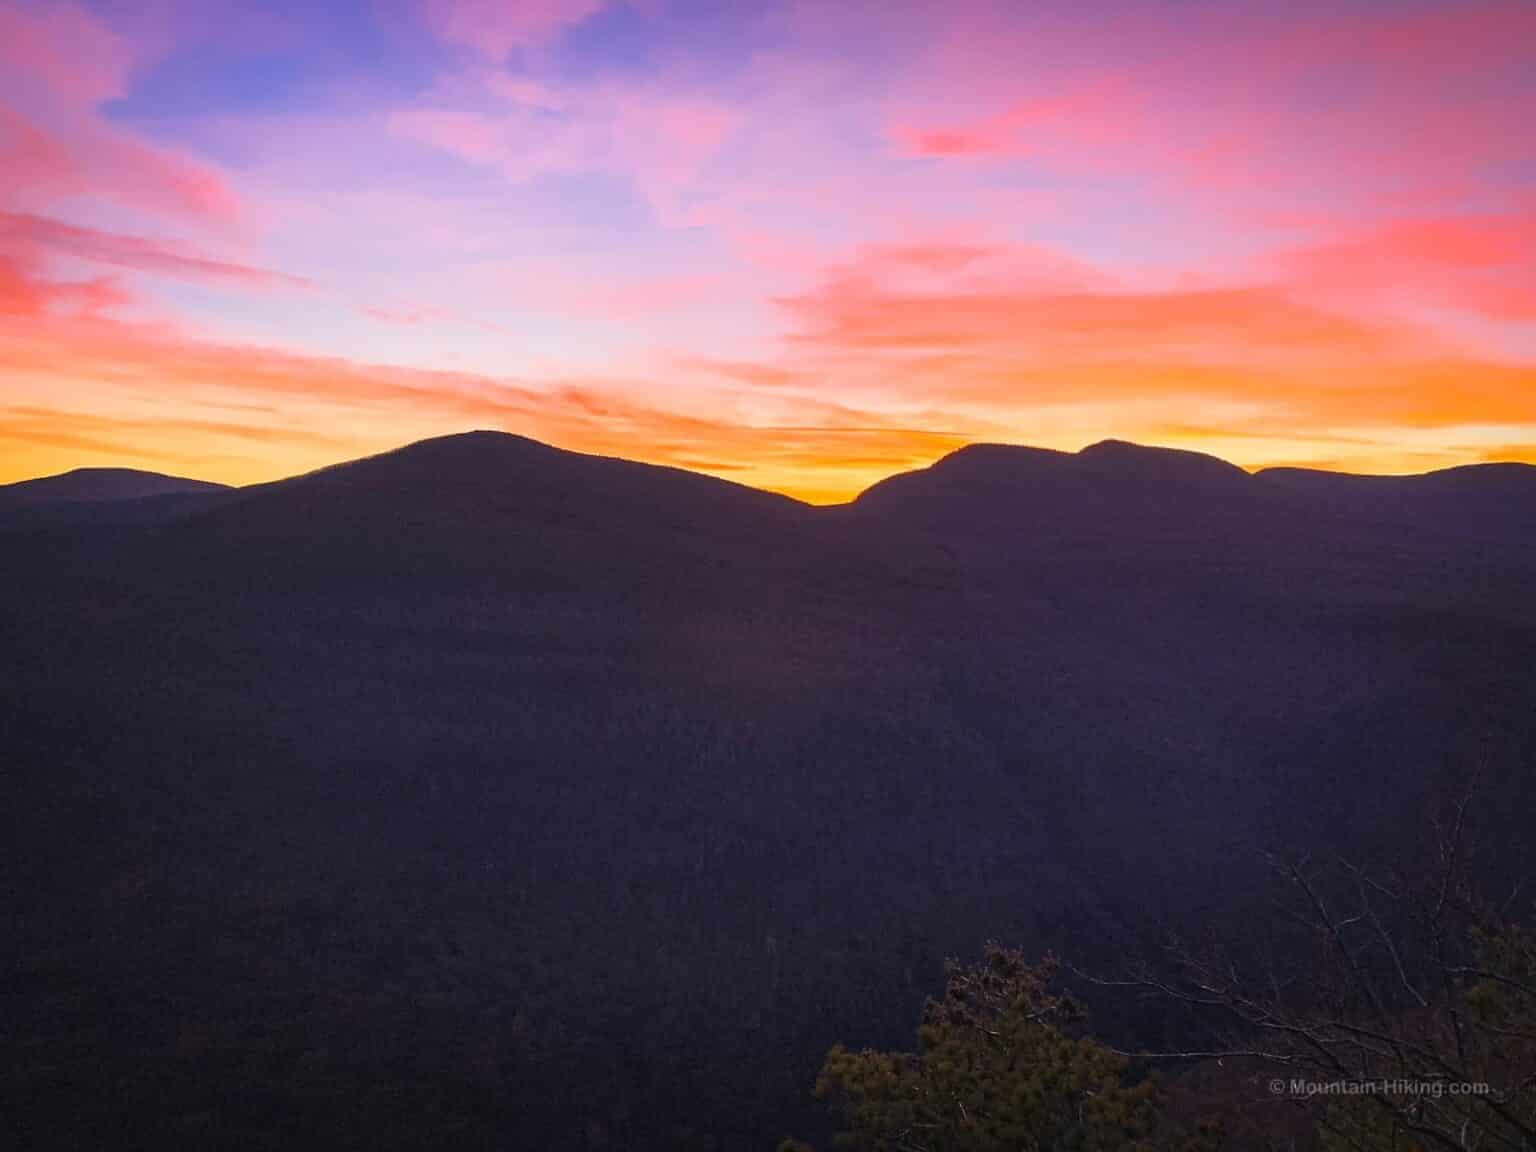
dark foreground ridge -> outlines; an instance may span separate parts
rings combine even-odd
[[[145,493],[118,501],[185,499],[138,519],[9,522],[0,563],[0,842],[8,847],[0,1113],[23,1147],[759,1149],[826,1124],[806,1091],[832,1042],[900,1048],[947,955],[975,956],[989,937],[1092,965],[1131,955],[1172,924],[1243,940],[1266,920],[1257,848],[1392,859],[1420,844],[1426,809],[1476,771],[1501,804],[1479,829],[1480,866],[1503,878],[1530,874],[1536,789],[1536,468],[1493,466],[1393,479],[1240,470],[1212,458],[1111,442],[1074,454],[980,444],[875,486],[851,504],[825,509],[675,469],[582,455],[499,433],[472,432],[252,489]],[[1155,1041],[1166,1022],[1148,1010],[1105,1026]]]

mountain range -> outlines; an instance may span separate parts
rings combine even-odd
[[[1125,958],[1173,931],[1254,934],[1265,913],[1263,850],[1396,860],[1419,851],[1439,805],[1474,782],[1499,802],[1478,812],[1478,840],[1491,876],[1529,874],[1536,781],[1536,468],[1499,464],[1393,479],[1279,469],[1252,474],[1209,456],[1108,442],[1074,453],[977,444],[824,508],[689,472],[569,452],[503,433],[471,432],[253,488],[231,489],[113,470],[0,487],[0,732],[5,746],[0,831],[11,855],[4,910],[9,1064],[0,1115],[35,1117],[25,1147],[197,1139],[223,1146],[762,1148],[819,1123],[806,1094],[830,1043],[897,1045],[948,955],[973,955],[991,936],[1101,964]],[[1116,1025],[1146,1035],[1168,1022],[1132,1013]]]

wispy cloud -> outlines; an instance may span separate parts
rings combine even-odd
[[[429,26],[446,41],[495,60],[504,60],[515,51],[540,42],[589,19],[609,5],[607,0],[426,0],[425,11]]]
[[[54,257],[67,257],[90,264],[201,283],[255,289],[285,288],[311,291],[316,285],[307,278],[200,255],[172,242],[81,227],[48,217],[0,211],[0,251],[39,253]]]

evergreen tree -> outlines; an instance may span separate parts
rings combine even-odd
[[[1031,967],[1020,952],[991,943],[981,963],[967,969],[951,964],[946,992],[925,1007],[917,1052],[849,1051],[838,1045],[829,1053],[818,1081],[816,1094],[840,1112],[846,1127],[837,1137],[838,1146],[858,1152],[1106,1152],[1150,1147],[1159,1119],[1157,1091],[1151,1080],[1132,1081],[1123,1058],[1081,1033],[1083,1014],[1074,1001],[1049,991],[1056,964],[1050,959]],[[803,1151],[806,1146],[787,1141],[782,1152]]]

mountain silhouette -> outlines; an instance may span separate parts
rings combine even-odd
[[[1128,490],[1146,484],[1236,492],[1242,489],[1248,477],[1241,469],[1211,456],[1179,450],[1146,447],[1110,439],[1090,446],[1074,454],[1045,449],[995,444],[971,444],[944,457],[926,470],[898,475],[874,486],[859,498],[861,502],[883,497],[891,487],[904,488],[926,481],[1017,489],[1037,483]]]
[[[1136,532],[1158,530],[1248,513],[1259,494],[1250,475],[1226,462],[1196,453],[1105,441],[1073,454],[1033,448],[983,444],[964,447],[923,470],[896,475],[869,488],[854,503],[865,511],[885,511],[934,523],[954,520],[982,525],[1006,518],[1015,531],[1100,534],[1107,529]]]
[[[416,443],[402,449],[271,484],[244,489],[227,508],[184,525],[163,541],[166,547],[204,548],[209,563],[250,550],[270,549],[270,563],[295,566],[331,564],[363,572],[407,572],[546,571],[551,580],[581,580],[602,575],[604,567],[632,560],[648,565],[730,551],[751,534],[771,552],[774,533],[791,524],[796,503],[786,498],[681,470],[563,451],[530,439],[497,432],[474,432]]]
[[[186,579],[202,587],[240,588],[482,589],[485,593],[566,601],[578,595],[604,613],[680,612],[697,621],[709,609],[733,612],[743,601],[754,600],[756,613],[803,615],[826,601],[832,630],[842,625],[838,603],[863,595],[910,600],[914,586],[929,587],[948,578],[953,563],[930,543],[898,531],[869,532],[786,497],[683,470],[560,450],[533,440],[497,432],[475,432],[432,440],[276,483],[241,490],[225,504],[167,527],[124,552],[123,562],[167,592]]]
[[[30,504],[127,501],[163,496],[208,493],[226,490],[224,485],[138,470],[115,468],[81,468],[57,475],[0,485],[0,502],[8,504]]]
[[[1480,536],[1495,546],[1524,543],[1536,529],[1536,466],[1516,463],[1493,463],[1452,468],[1420,475],[1400,476],[1362,476],[1295,469],[1268,469],[1257,474],[1262,483],[1298,497],[1302,507],[1320,510],[1330,517],[1365,524],[1393,525],[1436,536]]]
[[[1246,930],[1264,917],[1261,848],[1391,858],[1418,845],[1428,811],[1472,771],[1501,802],[1477,828],[1483,866],[1506,879],[1530,873],[1536,754],[1536,468],[1493,466],[1387,480],[1281,470],[1250,474],[1211,457],[1110,442],[1074,453],[980,444],[876,485],[846,506],[818,507],[680,470],[575,453],[499,432],[440,438],[273,484],[208,493],[136,523],[15,526],[0,565],[1,836],[17,866],[4,898],[12,987],[25,989],[4,1044],[31,1055],[3,1087],[43,1119],[56,1145],[174,1144],[199,1117],[217,1116],[223,1145],[431,1146],[578,1148],[762,1147],[819,1122],[805,1089],[830,1043],[897,1045],[948,956],[973,954],[991,936],[1109,964],[1169,927]]]
[[[83,468],[57,475],[0,485],[0,527],[94,523],[98,524],[146,522],[174,517],[230,489],[223,485],[146,471],[117,468]]]

